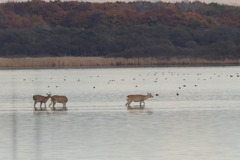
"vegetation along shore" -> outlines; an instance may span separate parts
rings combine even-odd
[[[5,68],[70,68],[93,67],[125,67],[138,66],[142,67],[147,66],[183,66],[185,65],[192,66],[221,65],[240,65],[240,60],[228,60],[230,59],[222,60],[209,60],[197,58],[197,59],[184,58],[182,59],[173,58],[169,59],[145,58],[114,58],[92,57],[56,57],[34,58],[30,58],[0,58],[0,68],[4,69]]]
[[[240,6],[236,6],[214,3],[205,3],[200,1],[171,3],[159,1],[155,2],[142,1],[124,2],[108,2],[100,3],[77,1],[61,1],[59,0],[47,2],[38,0],[23,2],[8,2],[0,4],[0,57],[5,58],[21,58],[12,60],[4,59],[2,61],[1,66],[16,66],[29,67],[52,66],[56,67],[67,66],[102,66],[135,65],[190,64],[220,64],[224,63],[237,64],[240,57]],[[103,57],[107,59],[85,58],[70,58],[73,57]],[[24,57],[38,57],[41,59],[38,60]],[[42,57],[64,57],[62,58],[45,58]]]

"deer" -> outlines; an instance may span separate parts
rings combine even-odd
[[[50,97],[51,99],[51,94],[46,93],[47,96],[46,97],[41,95],[34,95],[33,98],[34,102],[34,106],[35,110],[37,110],[36,107],[36,103],[39,102],[40,102],[40,107],[42,111],[42,106],[41,108],[43,102],[45,105],[45,109],[46,107],[46,102],[47,102]]]
[[[55,105],[57,103],[62,103],[63,104],[63,108],[66,108],[66,103],[68,102],[68,98],[65,96],[64,96],[55,95],[51,97],[51,103],[49,104],[49,108],[52,104],[53,106],[53,110],[56,110]]]
[[[152,94],[151,93],[147,93],[147,95],[129,95],[125,98],[127,99],[127,104],[126,102],[125,106],[130,107],[131,102],[140,102],[140,106],[141,108],[141,103],[144,103],[144,107],[145,105],[144,99],[145,100],[149,98],[153,98]]]

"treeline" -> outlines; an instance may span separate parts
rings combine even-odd
[[[207,4],[199,1],[175,3],[168,3],[159,1],[154,3],[143,1],[139,1],[124,3],[126,2],[104,3],[95,3],[71,1],[70,2],[54,1],[47,2],[43,1],[37,1],[33,2],[27,1],[29,2],[9,2],[0,4],[0,29],[23,28],[38,28],[47,29],[54,28],[58,26],[79,28],[83,28],[87,29],[100,24],[113,27],[120,26],[129,26],[142,25],[153,26],[159,23],[165,25],[180,28],[180,27],[196,29],[199,28],[215,28],[221,26],[231,26],[240,27],[240,7],[235,6],[223,5],[216,3],[211,3]]]
[[[212,29],[202,29],[194,30],[186,28],[175,28],[164,25],[146,26],[142,25],[129,27],[125,26],[114,27],[110,27],[103,25],[99,25],[87,30],[62,27],[57,27],[50,30],[40,29],[32,29],[28,28],[22,29],[0,30],[0,57],[23,57],[64,56],[94,56],[117,57],[157,57],[166,59],[171,57],[184,58],[188,57],[191,58],[219,59],[240,59],[240,31],[238,28],[230,27],[220,27]]]
[[[187,3],[183,2],[179,3],[165,3],[160,1],[154,3],[141,1],[125,3],[126,2],[104,3],[76,2],[63,2],[59,1],[49,2],[39,1],[41,2],[10,2],[0,4],[0,57],[30,57],[63,56],[93,56],[116,57],[157,57],[167,59],[174,57],[179,58],[202,58],[211,60],[215,59],[219,60],[226,59],[240,59],[240,7],[234,6],[222,5],[215,3],[208,4],[197,1]]]

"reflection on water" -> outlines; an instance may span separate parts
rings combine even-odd
[[[133,160],[146,159],[157,160],[161,159],[166,160],[238,160],[240,156],[240,141],[239,137],[240,129],[240,104],[239,100],[240,90],[238,74],[240,67],[194,67],[186,68],[171,67],[167,68],[130,68],[108,69],[88,69],[12,70],[0,70],[2,88],[0,95],[1,104],[0,109],[0,159],[13,160],[24,160],[28,159],[41,160],[57,160],[76,159],[99,160],[126,159]],[[65,95],[69,98],[68,107],[56,106],[56,110],[48,107],[42,110],[38,107],[35,111],[33,104],[32,95],[37,94],[44,94],[51,91],[52,94]],[[147,100],[144,107],[135,104],[129,107],[125,106],[127,94],[144,94],[148,92],[158,96]]]
[[[131,106],[127,106],[127,109],[130,110],[143,110],[144,108],[144,106],[133,107]]]
[[[47,111],[47,108],[46,107],[42,108],[39,108],[39,109],[35,107],[34,106],[34,110],[37,111]]]
[[[55,108],[57,107],[49,107],[51,111],[67,111],[67,107]],[[35,111],[41,111],[39,112],[43,111],[47,111],[49,110],[45,107],[46,108],[39,108],[39,109],[35,107],[34,108]]]
[[[133,106],[135,107],[129,106],[128,105],[127,109],[130,114],[144,114],[145,113],[151,115],[149,114],[153,114],[153,111],[151,109],[147,109],[143,107],[137,106],[139,107]]]
[[[67,111],[67,107],[63,107],[58,109],[59,108],[52,107],[51,110],[54,111]]]

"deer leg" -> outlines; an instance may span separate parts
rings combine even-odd
[[[48,107],[52,107],[50,106],[54,103],[52,102],[51,102]]]
[[[143,109],[145,106],[145,102],[143,100],[144,106],[143,104]]]
[[[127,107],[128,110],[132,110],[133,109],[129,104]]]
[[[126,106],[128,106],[129,107],[132,101],[128,101],[126,104]]]
[[[40,107],[42,111],[42,107],[41,106],[42,106],[42,102],[40,102],[40,106]]]
[[[37,102],[35,102],[34,105],[35,110],[36,110],[36,106],[35,106]]]
[[[125,106],[129,106],[129,100],[127,100],[127,104],[126,102]]]
[[[66,105],[66,101],[64,104],[63,102],[63,106],[62,110],[66,110],[65,111],[67,110]]]
[[[56,102],[53,102],[53,109],[56,110],[55,106]]]

